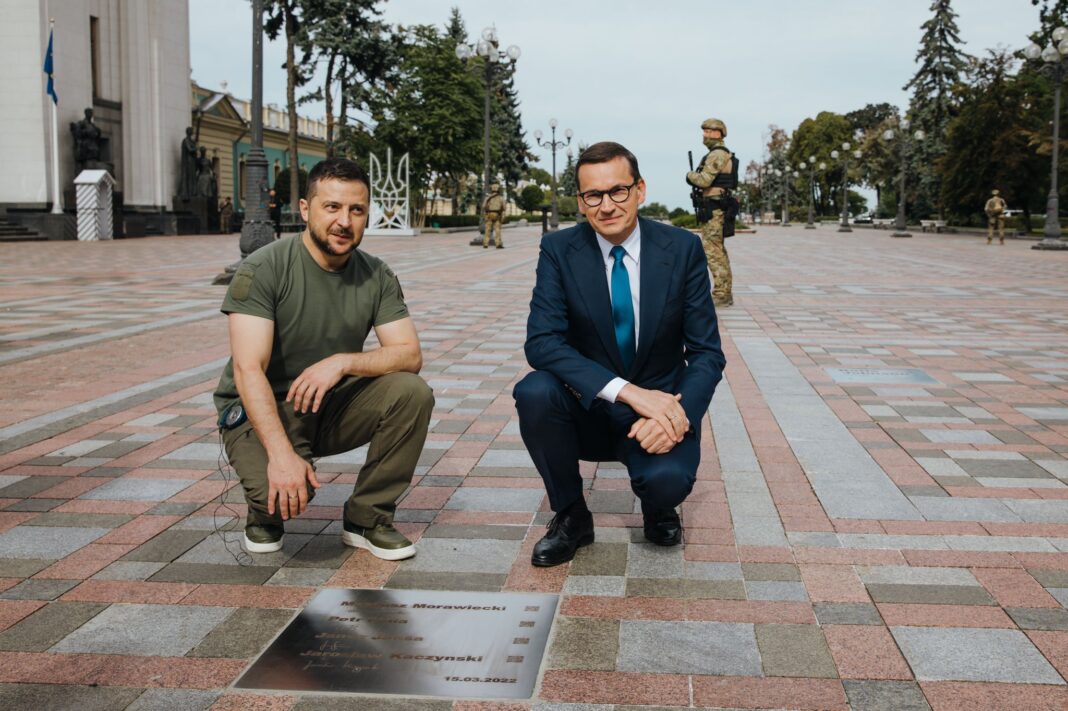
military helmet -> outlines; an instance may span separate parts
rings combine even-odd
[[[496,192],[500,190],[500,183],[495,181],[490,184],[490,188],[492,192]]]
[[[997,189],[993,189],[990,193],[994,196],[998,196],[1000,193],[1001,192]]]
[[[727,135],[727,128],[723,121],[715,118],[707,118],[701,125],[701,129],[716,129],[720,130],[724,139]]]

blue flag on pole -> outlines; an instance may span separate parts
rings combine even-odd
[[[50,30],[49,41],[44,63],[43,70],[48,77],[47,84],[47,92],[52,98],[54,103],[58,104],[58,97],[55,91],[53,73],[53,36],[54,30]]]

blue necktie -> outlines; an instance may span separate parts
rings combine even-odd
[[[626,252],[622,246],[614,246],[610,253],[614,260],[611,276],[612,296],[612,309],[615,334],[624,365],[625,371],[629,371],[634,358],[636,349],[635,334],[635,319],[628,271],[623,261]]]

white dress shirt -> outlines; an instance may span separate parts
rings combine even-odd
[[[640,224],[636,224],[633,231],[621,245],[626,253],[623,258],[623,263],[627,269],[630,287],[632,305],[635,318],[635,345],[636,349],[639,342],[640,268],[640,253],[641,243]],[[596,239],[603,256],[605,267],[605,274],[608,285],[610,296],[614,299],[612,292],[612,270],[616,260],[611,255],[611,251],[614,245],[597,233]],[[614,403],[618,394],[629,381],[619,377],[615,377],[598,393],[597,397]]]

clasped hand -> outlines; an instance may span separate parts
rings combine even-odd
[[[656,454],[667,452],[680,442],[691,426],[680,403],[682,395],[641,388],[632,384],[627,384],[619,393],[617,400],[629,405],[640,417],[632,426],[627,436],[637,440],[646,451]]]
[[[324,359],[306,368],[293,382],[286,396],[286,402],[293,401],[294,411],[304,414],[310,410],[314,413],[318,412],[326,393],[336,385],[345,375],[343,356],[339,354]]]

